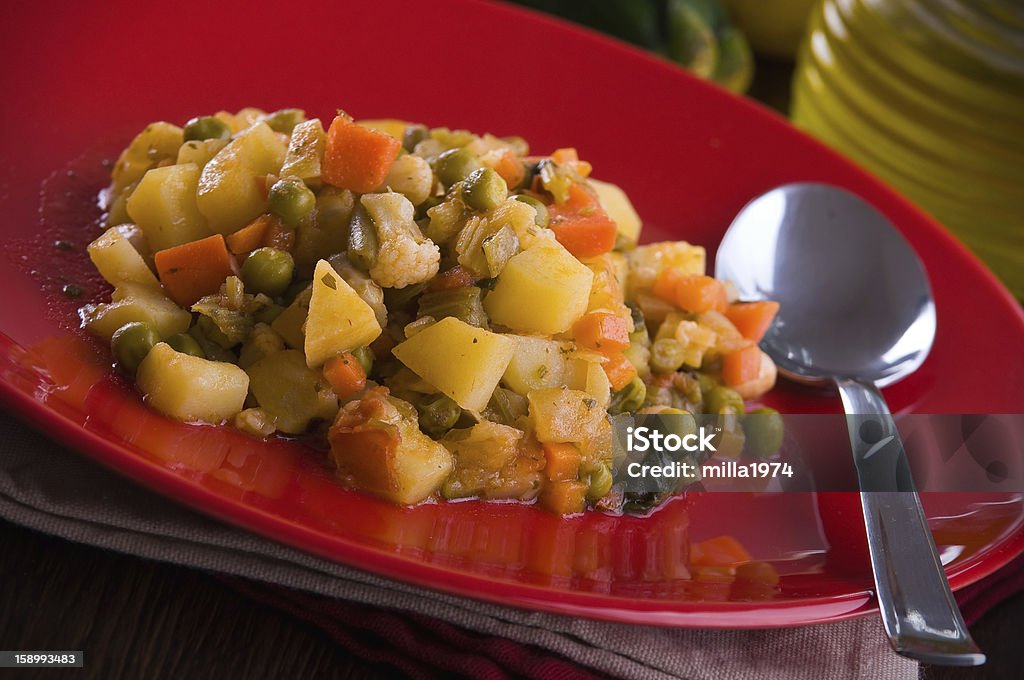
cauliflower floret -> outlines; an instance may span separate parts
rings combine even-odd
[[[393,163],[379,190],[389,189],[403,195],[411,201],[413,205],[418,205],[428,198],[433,187],[434,178],[432,169],[427,161],[413,154],[405,154],[396,159]]]
[[[399,288],[429,280],[437,274],[440,260],[440,251],[436,244],[423,236],[414,220],[414,207],[406,197],[398,193],[366,194],[360,199],[375,226],[379,243],[378,259],[369,272],[372,279],[382,287]]]
[[[687,275],[704,275],[706,254],[703,247],[692,245],[684,241],[676,242],[660,242],[638,247],[629,253],[629,274],[627,280],[626,299],[636,299],[638,291],[650,289],[661,270],[666,267],[674,268]]]

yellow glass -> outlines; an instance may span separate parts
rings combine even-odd
[[[1017,296],[1024,299],[1024,4],[1017,0],[823,0],[813,11],[794,77],[792,121],[870,170],[942,222],[989,264]]]

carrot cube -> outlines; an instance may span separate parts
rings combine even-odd
[[[758,377],[762,361],[762,352],[756,345],[751,344],[742,348],[724,355],[722,361],[722,377],[725,384],[732,387],[751,381]]]
[[[550,480],[557,482],[574,480],[578,478],[581,454],[578,448],[570,443],[544,443],[543,447],[546,461],[545,472]]]
[[[619,352],[629,347],[630,343],[627,323],[625,319],[614,314],[606,312],[591,312],[581,317],[573,326],[573,336],[577,343],[585,348],[601,352]]]
[[[190,242],[157,252],[154,259],[160,280],[169,297],[182,307],[188,308],[203,296],[217,293],[226,278],[234,274],[238,269],[222,235],[217,234],[206,238]]]
[[[371,192],[382,184],[401,148],[401,143],[393,137],[357,124],[345,115],[338,115],[331,124],[327,134],[321,177],[327,184],[359,193]]]
[[[675,303],[684,310],[696,313],[711,311],[724,311],[729,303],[724,285],[712,277],[701,275],[690,275],[681,277],[676,283],[675,290]]]
[[[769,328],[779,309],[779,303],[774,301],[763,301],[759,302],[735,303],[726,308],[724,314],[740,332],[742,336],[756,343],[762,339]]]

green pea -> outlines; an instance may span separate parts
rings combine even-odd
[[[403,133],[402,144],[403,148],[409,152],[413,152],[418,143],[430,137],[429,129],[424,126],[416,124],[406,126]]]
[[[617,413],[634,412],[640,409],[643,405],[647,396],[647,387],[643,380],[638,377],[634,377],[632,381],[621,390],[613,395],[608,411],[612,413]]]
[[[442,183],[447,187],[451,186],[464,179],[482,166],[476,156],[466,148],[457,148],[446,151],[439,156],[435,162],[435,172]]]
[[[745,410],[743,398],[736,391],[726,387],[718,385],[711,389],[705,398],[705,402],[704,406],[707,413],[714,415],[725,413],[730,413],[738,415],[744,414]]]
[[[536,213],[534,219],[537,226],[545,229],[549,224],[549,214],[547,206],[539,200],[531,196],[523,194],[518,194],[512,198],[518,201],[533,207]]]
[[[287,177],[277,180],[270,189],[268,196],[268,202],[270,210],[277,215],[289,226],[296,227],[310,212],[316,204],[316,196],[305,184],[301,179],[294,177]]]
[[[781,448],[784,434],[784,421],[777,410],[765,407],[756,409],[747,414],[743,421],[743,429],[746,436],[746,447],[749,452],[760,457],[770,456]]]
[[[133,375],[153,347],[160,342],[160,338],[153,326],[145,322],[130,322],[120,327],[113,335],[111,341],[112,352],[119,366],[126,372]]]
[[[270,128],[276,132],[287,134],[291,134],[295,126],[299,123],[305,120],[304,110],[292,108],[287,108],[273,112],[266,117],[265,121]]]
[[[420,403],[419,414],[419,422],[421,429],[429,435],[435,438],[442,436],[455,425],[461,415],[461,408],[450,398],[442,394],[435,394],[427,397]]]
[[[279,297],[289,288],[294,270],[294,260],[288,252],[268,247],[264,247],[252,252],[243,263],[241,270],[241,277],[248,292],[255,293],[262,293],[271,297]]]
[[[468,206],[474,209],[483,211],[492,210],[502,203],[507,198],[508,190],[506,182],[497,172],[490,168],[480,168],[471,173],[466,179],[462,192],[463,199]]]
[[[375,356],[373,352],[369,347],[364,346],[354,349],[352,352],[353,356],[358,360],[366,375],[370,375],[371,369],[372,371]]]
[[[173,349],[178,352],[205,359],[206,355],[199,343],[190,335],[186,333],[178,333],[167,338],[166,343]]]
[[[589,476],[589,483],[586,495],[588,501],[595,502],[607,495],[610,491],[613,484],[613,476],[606,465],[600,464]]]
[[[201,141],[209,139],[228,139],[231,135],[231,131],[227,124],[215,117],[211,116],[191,118],[186,124],[183,130],[184,134],[184,141]]]
[[[654,342],[651,348],[651,369],[658,373],[671,373],[677,371],[683,364],[686,351],[684,346],[677,340],[673,338],[662,338]]]

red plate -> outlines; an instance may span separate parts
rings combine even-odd
[[[150,3],[130,9],[104,5],[23,3],[9,9],[0,31],[5,63],[0,79],[5,105],[0,116],[0,213],[5,234],[4,299],[0,317],[0,394],[20,415],[76,449],[161,493],[274,539],[369,571],[461,595],[546,611],[645,624],[718,627],[782,626],[836,620],[873,609],[856,498],[851,494],[802,495],[714,494],[673,502],[647,519],[598,515],[561,520],[530,507],[469,502],[400,509],[336,486],[320,455],[296,444],[257,442],[225,429],[174,424],[146,411],[132,391],[111,376],[97,345],[68,330],[73,307],[105,291],[86,272],[83,245],[97,234],[87,200],[104,182],[98,159],[121,148],[142,125],[161,118],[180,123],[192,115],[254,104],[269,110],[295,104],[326,118],[339,106],[359,117],[397,116],[430,124],[525,136],[537,151],[575,145],[601,177],[623,185],[648,223],[673,236],[713,247],[738,209],[754,195],[781,183],[810,179],[846,186],[881,207],[923,256],[934,285],[940,329],[931,357],[917,373],[885,392],[894,409],[906,412],[1024,412],[1024,315],[1005,290],[939,227],[882,185],[764,110],[696,80],[666,63],[604,38],[509,7],[463,0],[425,3],[378,1],[371,3],[306,3],[293,9],[250,3]],[[925,498],[953,587],[962,587],[995,570],[1024,549],[1021,503],[1017,497],[952,494]],[[692,581],[684,568],[687,542],[725,534],[736,536],[757,559],[772,561],[783,576],[778,589]],[[771,396],[773,405],[790,412],[838,411],[834,400],[782,387]],[[85,286],[83,298],[68,302],[58,291],[67,278]],[[79,245],[69,253],[51,247],[59,237]]]

